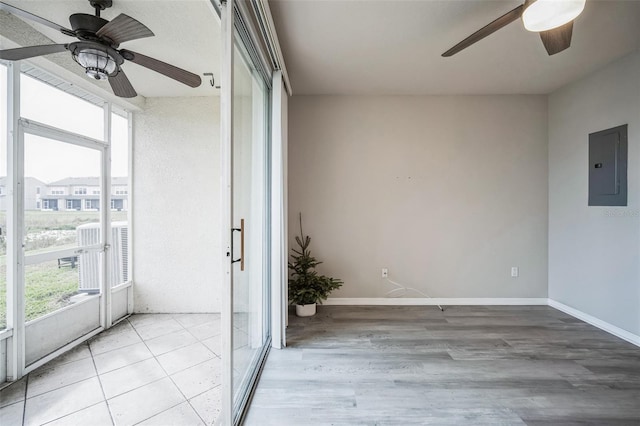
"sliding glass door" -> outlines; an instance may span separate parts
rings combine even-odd
[[[223,235],[228,235],[222,305],[223,347],[223,383],[221,424],[238,425],[270,343],[269,303],[269,270],[270,260],[268,248],[270,243],[269,222],[269,102],[269,88],[248,52],[247,39],[238,32],[236,22],[240,15],[233,2],[227,1],[222,8],[223,44],[221,102],[221,141],[223,152],[223,179],[225,190],[223,200]]]
[[[232,216],[236,229],[233,241],[235,256],[232,273],[233,283],[233,345],[232,349],[234,405],[236,413],[240,411],[245,401],[268,337],[268,328],[266,312],[267,290],[266,285],[268,281],[267,270],[267,208],[266,125],[267,93],[263,82],[244,54],[242,46],[238,43],[235,50],[233,108],[233,161]]]

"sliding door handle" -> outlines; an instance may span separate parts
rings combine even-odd
[[[241,247],[240,248],[240,258],[234,260],[232,255],[232,264],[235,263],[240,262],[240,270],[244,272],[245,266],[245,220],[241,218],[240,228],[232,228],[232,240],[231,238],[232,246],[232,252],[233,254],[233,232],[240,232]]]

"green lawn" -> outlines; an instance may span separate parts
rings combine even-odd
[[[58,268],[56,261],[27,266],[25,273],[25,317],[27,321],[40,317],[70,304],[69,298],[78,293],[78,269],[67,267]],[[0,330],[5,328],[6,324],[6,272],[5,257],[2,255],[0,269]]]
[[[27,266],[25,272],[25,292],[26,304],[25,309],[26,321],[32,320],[54,311],[70,304],[69,298],[78,292],[78,269],[67,267],[58,268],[57,261],[53,261]],[[25,225],[27,233],[28,250],[33,254],[33,250],[59,249],[66,245],[75,246],[75,238],[73,234],[66,236],[68,240],[56,238],[38,238],[37,243],[31,243],[29,237],[48,231],[74,231],[78,225],[99,221],[99,212],[54,212],[26,211],[25,216]],[[0,330],[5,329],[6,323],[6,216],[4,211],[0,211],[0,225],[2,232],[0,239]],[[111,212],[112,221],[127,221],[127,212]]]

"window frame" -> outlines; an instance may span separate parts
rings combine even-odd
[[[129,278],[127,282],[112,288],[104,285],[100,314],[101,329],[80,337],[28,366],[25,366],[24,332],[25,328],[24,301],[24,277],[20,277],[20,265],[24,265],[24,253],[20,248],[24,228],[22,216],[24,209],[24,190],[15,191],[24,177],[23,148],[18,147],[23,134],[37,134],[39,130],[47,137],[64,141],[86,139],[91,138],[73,134],[67,130],[45,125],[41,125],[33,120],[26,120],[20,117],[20,87],[23,67],[35,68],[29,64],[18,62],[0,61],[7,69],[6,95],[7,111],[7,162],[7,193],[12,193],[11,201],[7,203],[7,218],[12,217],[7,227],[10,236],[7,242],[7,319],[6,328],[0,331],[0,338],[6,346],[6,350],[0,356],[0,360],[4,365],[0,369],[0,385],[6,380],[14,381],[72,347],[81,343],[96,333],[112,325],[111,295],[118,291],[127,291],[127,315],[131,314],[133,307],[133,271],[131,257],[133,250],[132,232],[129,233]],[[132,113],[121,106],[102,100],[100,106],[103,111],[104,134],[102,162],[103,174],[99,195],[105,204],[108,198],[104,194],[109,194],[111,185],[111,163],[109,154],[111,143],[111,118],[116,114],[126,119],[128,126],[127,142],[128,168],[128,184],[131,188],[133,178],[132,161]],[[60,210],[62,200],[69,202],[64,196],[70,187],[49,190],[48,184],[42,192],[42,188],[36,206],[41,210],[52,210],[52,202],[57,203]],[[106,247],[110,241],[111,218],[109,209],[103,209],[102,218]],[[127,207],[127,219],[130,229],[133,225],[131,209]],[[78,195],[89,195],[85,185]],[[47,71],[42,72],[51,76],[55,80],[61,80]],[[95,198],[86,200],[92,206]],[[74,94],[58,88],[62,92]],[[84,205],[79,198],[80,206]]]

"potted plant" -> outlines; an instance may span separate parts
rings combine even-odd
[[[293,253],[288,266],[291,271],[288,293],[289,297],[289,303],[296,306],[296,314],[299,316],[313,316],[316,312],[316,304],[321,302],[327,298],[330,292],[341,287],[343,283],[341,280],[321,275],[315,270],[316,266],[322,263],[312,256],[309,248],[311,240],[309,236],[305,236],[302,229],[301,212],[299,216],[300,228],[300,236],[295,237],[298,248],[292,249]]]

